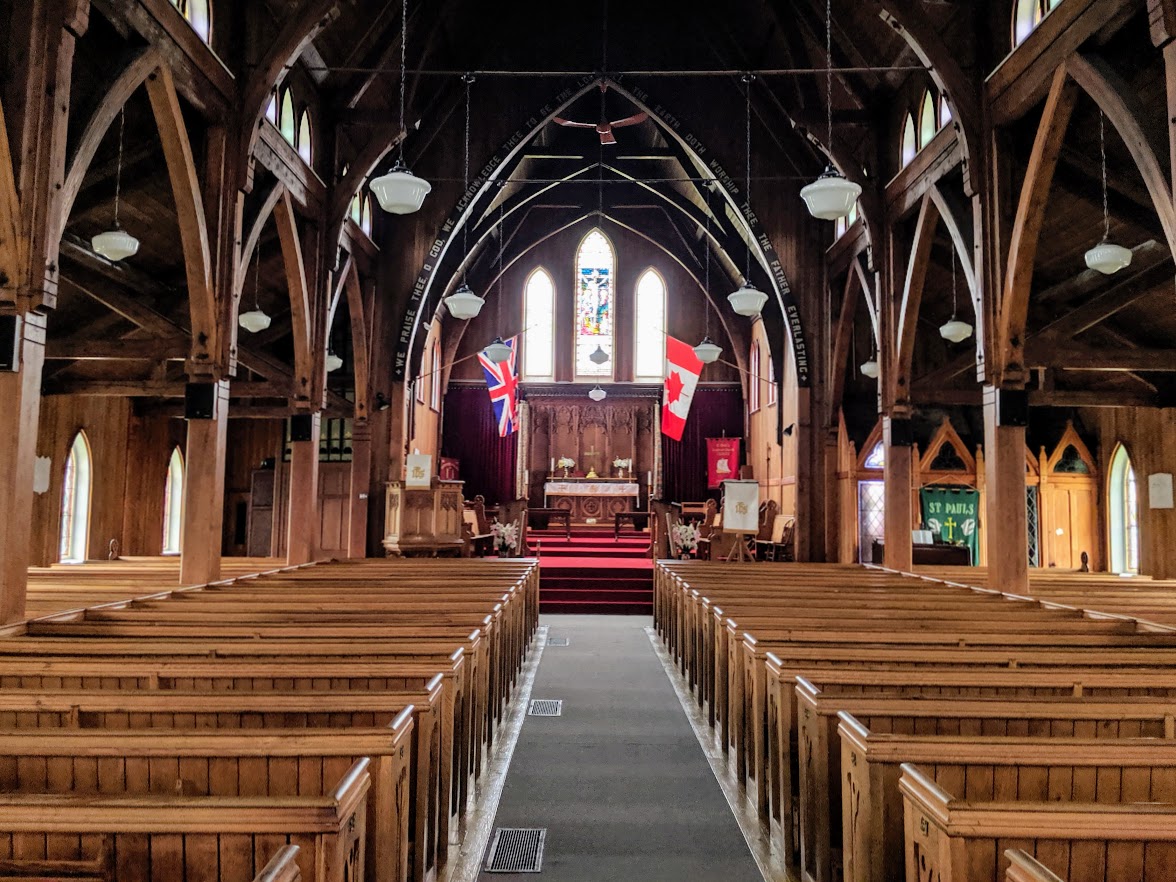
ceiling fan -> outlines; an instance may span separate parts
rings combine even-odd
[[[647,112],[640,112],[620,120],[608,121],[605,104],[605,93],[608,87],[606,83],[601,83],[600,87],[601,95],[601,108],[600,119],[598,123],[572,121],[559,117],[554,117],[554,122],[565,127],[594,129],[599,135],[601,146],[612,146],[618,143],[613,133],[613,129],[636,125],[645,121],[648,117]]]

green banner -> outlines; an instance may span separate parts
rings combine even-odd
[[[924,526],[947,544],[963,545],[969,548],[973,567],[978,563],[978,515],[979,493],[974,489],[959,488],[925,487],[919,492]]]

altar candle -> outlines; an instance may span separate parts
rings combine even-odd
[[[652,486],[652,471],[648,471],[647,474],[647,486]]]
[[[555,459],[553,458],[551,459],[550,472],[554,474],[555,468]]]

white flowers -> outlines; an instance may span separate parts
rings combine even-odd
[[[672,526],[672,536],[677,547],[685,551],[694,550],[697,546],[701,534],[695,525],[686,523],[679,523]]]
[[[556,464],[558,468],[569,469],[575,467],[575,461],[568,457],[565,456],[558,459]]]
[[[617,457],[612,463],[615,468],[620,469],[632,468],[632,458],[623,458]]]
[[[495,549],[499,554],[516,552],[519,547],[519,528],[517,523],[501,523],[495,520],[490,527]]]

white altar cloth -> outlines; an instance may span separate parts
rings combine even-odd
[[[545,499],[555,496],[629,497],[640,498],[640,487],[638,483],[567,481],[547,481],[544,488]]]

